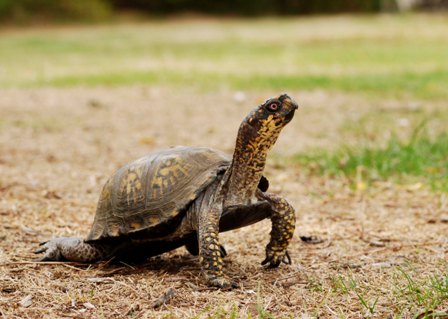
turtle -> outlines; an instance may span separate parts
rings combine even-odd
[[[54,238],[40,244],[35,253],[42,254],[39,261],[70,261],[92,263],[102,260],[143,260],[184,246],[192,255],[199,255],[199,262],[207,284],[214,287],[230,289],[239,285],[223,274],[223,258],[228,254],[219,241],[219,233],[250,225],[267,218],[271,220],[270,240],[265,248],[266,257],[261,264],[268,268],[276,268],[282,263],[291,264],[291,259],[287,249],[293,237],[296,219],[294,208],[282,196],[268,192],[269,182],[263,174],[268,152],[275,143],[281,131],[292,119],[298,107],[297,103],[285,93],[267,100],[256,107],[245,117],[239,128],[233,156],[207,147],[175,147],[149,154],[118,169],[106,182],[101,191],[92,227],[86,238],[66,237]]]

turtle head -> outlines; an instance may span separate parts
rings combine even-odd
[[[257,127],[261,129],[266,129],[267,131],[274,130],[283,128],[287,124],[291,121],[298,106],[296,102],[286,94],[283,94],[276,97],[271,98],[267,100],[262,104],[255,108],[248,116],[246,120],[249,125]]]
[[[244,139],[249,139],[260,147],[267,146],[268,149],[274,144],[282,128],[283,128],[291,121],[298,106],[296,102],[286,94],[283,94],[276,97],[271,98],[267,100],[262,104],[258,106],[246,117],[241,126],[240,134],[245,135]]]

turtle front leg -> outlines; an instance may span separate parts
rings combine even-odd
[[[196,235],[194,237],[185,244],[185,248],[186,248],[188,252],[194,256],[198,256],[199,254],[199,252],[198,239]],[[222,245],[220,245],[220,256],[223,258],[227,256],[227,252],[224,246]]]
[[[37,254],[44,253],[43,257],[39,258],[39,261],[66,261],[85,262],[85,263],[97,261],[103,259],[107,256],[107,250],[104,246],[86,243],[83,239],[71,237],[61,237],[52,239],[46,242],[41,243],[39,248],[34,252]]]
[[[199,213],[198,236],[199,258],[203,272],[209,285],[224,289],[237,288],[237,284],[225,278],[224,278],[222,269],[223,265],[222,254],[219,241],[219,227],[220,209],[215,207],[208,210],[204,209]]]
[[[294,234],[296,218],[294,208],[283,198],[277,195],[270,193],[266,193],[258,192],[258,196],[260,200],[266,200],[271,204],[272,210],[271,220],[272,224],[272,229],[270,235],[270,241],[266,247],[266,257],[262,264],[263,265],[267,265],[268,268],[275,268],[279,266],[281,262],[291,264],[291,259],[287,250],[287,248]]]

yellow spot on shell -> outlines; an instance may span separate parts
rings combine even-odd
[[[149,224],[152,225],[157,224],[159,222],[159,218],[156,216],[150,216],[149,219]]]
[[[119,234],[119,226],[115,224],[109,226],[109,234],[112,236],[118,236]]]
[[[159,171],[159,175],[163,176],[167,176],[170,173],[171,169],[170,167],[163,167],[165,168],[161,168]],[[169,165],[169,164],[170,163],[166,164]]]
[[[136,222],[130,224],[130,228],[134,229],[138,229],[141,228],[141,224]]]

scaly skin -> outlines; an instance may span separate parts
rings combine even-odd
[[[220,211],[219,207],[213,207],[205,213],[199,213],[199,230],[198,234],[200,262],[204,274],[209,284],[221,288],[229,288],[236,287],[236,284],[223,277],[223,261],[221,256],[221,252],[218,234],[219,234],[219,225]]]
[[[294,234],[296,218],[294,208],[284,199],[277,195],[270,193],[264,193],[260,192],[256,195],[262,200],[266,200],[270,202],[273,210],[271,218],[272,228],[270,235],[271,236],[270,241],[266,247],[266,258],[262,263],[262,265],[266,265],[270,268],[275,268],[279,266],[281,262],[291,264],[291,260],[287,248]]]
[[[61,261],[65,260],[79,262],[93,262],[104,259],[109,255],[107,250],[104,246],[85,243],[83,239],[71,237],[60,237],[41,243],[39,248],[35,252],[36,254],[41,253],[46,253],[43,257],[38,260],[42,261]]]
[[[267,155],[269,151],[275,143],[281,131],[289,122],[292,118],[298,105],[286,95],[280,95],[279,97],[268,100],[262,105],[252,110],[244,120],[240,126],[236,140],[236,144],[231,167],[228,169],[224,178],[225,184],[223,188],[225,197],[224,206],[247,204],[254,201],[258,185],[262,176],[266,161]],[[273,104],[277,104],[280,108],[278,112],[271,112],[267,111],[267,107]]]

